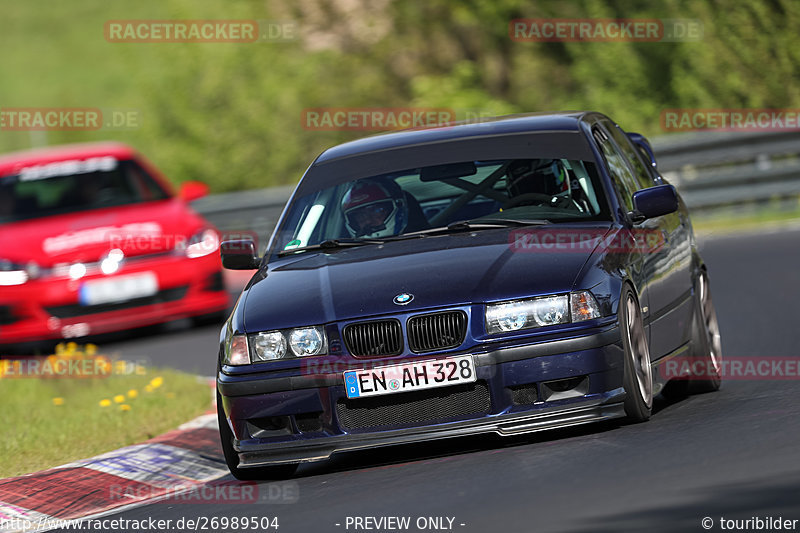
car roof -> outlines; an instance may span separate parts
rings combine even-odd
[[[130,159],[136,156],[136,151],[131,147],[125,144],[117,142],[97,142],[93,143],[82,143],[61,145],[14,152],[0,155],[0,176],[18,173],[19,169],[29,166],[79,158],[81,159],[104,156],[111,156],[120,160]]]
[[[309,167],[297,187],[294,194],[298,197],[356,179],[427,166],[470,160],[492,160],[514,158],[561,158],[592,161],[594,153],[581,127],[582,123],[601,115],[593,112],[565,112],[559,113],[518,115],[494,118],[477,123],[450,124],[439,127],[382,134],[338,145],[323,152]]]
[[[324,151],[314,163],[319,163],[360,154],[420,144],[432,143],[469,137],[499,135],[518,133],[532,133],[550,131],[578,131],[580,123],[589,112],[582,111],[547,113],[534,113],[485,118],[481,118],[479,122],[466,121],[431,127],[374,135],[335,146]]]

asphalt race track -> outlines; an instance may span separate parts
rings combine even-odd
[[[800,383],[796,380],[727,380],[720,392],[690,397],[673,403],[660,402],[652,419],[644,424],[609,423],[506,440],[487,437],[365,453],[337,458],[327,465],[303,467],[288,485],[300,497],[295,503],[263,504],[154,504],[114,515],[109,518],[146,519],[252,516],[277,517],[281,532],[366,531],[346,524],[347,517],[412,517],[408,531],[415,531],[418,517],[450,517],[456,532],[499,531],[539,532],[704,531],[700,521],[709,516],[713,521],[710,531],[720,531],[720,518],[731,519],[778,517],[800,519]],[[712,291],[719,316],[725,356],[797,356],[800,333],[796,312],[800,293],[800,228],[763,234],[707,239],[701,245],[710,273]],[[104,346],[128,356],[147,355],[151,362],[212,376],[219,328],[177,329]]]

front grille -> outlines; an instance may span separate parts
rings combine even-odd
[[[449,387],[355,399],[342,399],[337,402],[336,408],[340,426],[345,429],[358,429],[377,428],[387,426],[412,426],[434,421],[442,421],[488,414],[491,408],[489,391],[485,382],[478,382]]]
[[[394,320],[366,322],[348,325],[344,329],[344,340],[349,352],[355,356],[384,356],[397,355],[402,352],[403,346],[401,327],[399,321]]]
[[[458,347],[465,339],[467,320],[465,313],[461,311],[450,311],[439,313],[415,316],[408,320],[407,327],[409,347],[415,353]]]
[[[45,310],[51,315],[63,319],[93,314],[109,312],[143,306],[169,302],[182,299],[187,294],[188,286],[181,286],[175,288],[163,290],[152,296],[134,299],[124,302],[86,306],[75,304],[60,306],[46,307]]]

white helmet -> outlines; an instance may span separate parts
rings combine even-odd
[[[354,237],[378,238],[400,234],[405,230],[408,220],[408,208],[402,190],[395,182],[387,179],[368,178],[355,182],[345,194],[342,200],[341,206],[348,232]]]

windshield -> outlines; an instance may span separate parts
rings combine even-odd
[[[382,239],[444,226],[463,221],[474,222],[544,220],[554,223],[574,221],[611,220],[594,162],[565,159],[506,159],[490,161],[470,161],[425,167],[368,177],[339,184],[304,196],[296,200],[276,236],[277,250],[289,250],[317,245],[326,241]]]
[[[29,167],[14,175],[0,177],[0,223],[4,223],[88,210],[166,199],[170,195],[134,161],[119,161],[112,157],[97,157],[92,159],[67,161]]]

